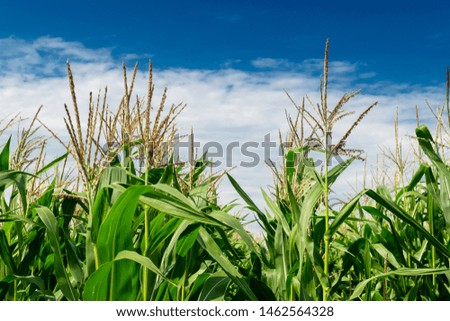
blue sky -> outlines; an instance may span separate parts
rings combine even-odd
[[[321,58],[324,41],[328,36],[332,42],[332,59],[357,63],[360,72],[376,73],[374,80],[419,84],[434,84],[442,80],[450,52],[450,29],[448,22],[450,11],[450,1],[291,1],[287,0],[271,1],[264,0],[254,1],[175,1],[171,0],[161,1],[102,1],[20,1],[0,0],[0,38],[12,36],[29,40],[44,36],[60,37],[67,41],[78,41],[90,48],[111,48],[113,56],[119,60],[133,54],[142,59],[151,56],[159,68],[178,67],[205,69],[217,69],[227,67],[248,70],[255,68],[250,61],[260,58],[284,59],[298,63],[311,58]]]
[[[108,86],[109,104],[113,108],[119,104],[123,91],[121,60],[131,68],[136,60],[141,63],[134,92],[143,97],[146,89],[146,64],[151,57],[155,70],[156,96],[160,96],[165,86],[169,89],[168,104],[183,102],[188,104],[178,121],[181,134],[187,134],[193,126],[197,141],[204,143],[214,141],[226,146],[232,142],[262,142],[267,134],[278,138],[278,130],[286,132],[285,110],[292,114],[295,110],[286,95],[285,90],[299,103],[306,94],[317,103],[325,39],[330,38],[330,71],[329,106],[336,104],[344,92],[362,88],[362,92],[349,103],[349,109],[359,113],[376,100],[379,104],[360,124],[348,141],[348,147],[365,149],[369,161],[366,172],[368,182],[375,177],[377,155],[394,147],[394,120],[398,109],[399,129],[405,158],[415,155],[409,136],[414,134],[416,105],[422,122],[435,129],[436,122],[429,108],[435,110],[445,102],[445,69],[450,63],[450,2],[440,1],[226,1],[54,1],[0,1],[0,119],[19,112],[24,117],[31,117],[40,105],[44,106],[40,119],[65,139],[63,104],[71,102],[64,62],[71,60],[82,117],[87,117],[88,94]],[[253,198],[262,203],[260,188],[272,184],[271,172],[263,162],[254,168],[244,168],[238,164],[246,158],[236,152],[233,156],[233,175]],[[336,191],[350,191],[362,182],[363,162],[355,162],[342,180],[336,183]],[[221,191],[222,200],[228,201],[238,196],[225,181]],[[350,120],[334,127],[337,135],[346,133]],[[57,142],[49,147],[49,156],[57,154]]]

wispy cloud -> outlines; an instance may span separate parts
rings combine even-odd
[[[286,59],[263,58],[257,58],[251,62],[254,67],[262,69],[270,69],[292,67],[297,67],[299,66],[290,62]]]
[[[275,72],[294,73],[299,77],[304,79],[309,78],[319,79],[320,76],[323,72],[323,60],[318,58],[312,58],[304,60],[300,62],[296,62],[283,58],[264,58],[260,57],[251,61],[251,65],[257,70],[275,73]],[[329,61],[329,81],[337,88],[344,89],[355,84],[360,81],[365,81],[369,80],[376,75],[373,71],[366,71],[361,68],[363,64],[359,63],[354,63],[346,61]]]
[[[107,48],[95,49],[90,49],[78,42],[69,42],[65,41],[61,38],[45,36],[31,41],[12,37],[0,39],[0,74],[20,74],[29,76],[38,76],[45,77],[61,75],[64,70],[65,62],[69,60],[75,63],[92,64],[104,64],[108,65],[112,63],[111,50]]]
[[[128,53],[130,54],[126,54],[121,57],[124,61],[132,61],[130,62],[137,61],[143,59],[149,59],[153,57],[153,55],[147,54],[140,54]]]
[[[322,59],[315,58],[307,59],[301,62],[293,62],[287,59],[283,58],[265,58],[259,57],[259,58],[252,60],[251,63],[255,68],[262,69],[277,69],[281,70],[286,69],[290,69],[294,71],[302,71],[311,73],[315,72],[322,71],[323,67],[323,63]],[[340,74],[347,73],[354,73],[358,68],[358,64],[345,61],[330,61],[329,65],[330,73],[335,73]]]
[[[242,60],[240,59],[228,59],[223,63],[219,66],[223,69],[226,69],[235,68],[238,64],[242,62]]]
[[[216,141],[225,146],[233,141],[241,142],[252,141],[261,143],[268,132],[275,138],[278,134],[278,130],[287,131],[284,109],[293,114],[295,110],[283,90],[288,91],[299,104],[306,93],[313,101],[318,102],[319,79],[315,76],[322,68],[320,59],[310,59],[300,63],[292,63],[285,59],[259,58],[251,63],[259,70],[251,72],[233,69],[207,70],[179,69],[156,69],[154,75],[159,96],[166,85],[169,89],[169,103],[187,102],[188,107],[178,120],[182,133],[188,133],[192,126],[199,142]],[[67,42],[60,38],[44,37],[31,41],[14,38],[0,39],[0,87],[1,117],[17,112],[27,116],[33,114],[38,106],[44,105],[42,120],[58,132],[63,133],[63,104],[71,101],[64,70],[66,59],[72,61],[75,80],[80,106],[85,106],[81,115],[86,117],[89,93],[108,86],[109,103],[111,107],[117,106],[123,93],[120,61],[115,61],[109,48],[90,49],[77,42]],[[348,105],[351,110],[361,111],[374,101],[378,100],[379,104],[363,121],[348,141],[348,147],[366,149],[370,160],[374,160],[380,146],[394,146],[394,119],[397,108],[400,115],[400,131],[402,135],[414,133],[415,121],[415,105],[421,106],[424,112],[420,115],[424,122],[433,123],[424,102],[427,98],[432,107],[443,102],[444,96],[442,88],[414,86],[384,82],[362,84],[368,93],[364,91]],[[259,186],[271,184],[270,171],[262,161],[256,168],[237,168],[232,172],[254,198],[260,200]],[[333,60],[330,64],[330,72],[337,79],[358,79],[358,64]],[[329,92],[329,105],[336,104],[344,91],[354,90],[353,82],[340,82],[334,81]],[[354,173],[363,172],[361,163],[354,163],[349,176],[340,183],[342,188],[355,181]],[[147,81],[144,67],[137,77],[136,93],[144,95]],[[237,197],[229,185],[224,183],[221,196],[226,201]],[[336,137],[343,134],[348,127],[348,122],[336,127]],[[232,165],[237,165],[246,157],[236,152]],[[373,76],[369,73],[364,78]]]

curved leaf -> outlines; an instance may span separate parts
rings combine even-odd
[[[224,271],[233,281],[245,294],[249,299],[257,301],[257,298],[251,289],[245,281],[243,277],[238,271],[235,266],[231,263],[214,240],[209,234],[204,227],[200,227],[199,231],[199,235],[201,240],[201,244],[214,260],[221,266]]]
[[[356,286],[354,291],[349,299],[349,300],[353,300],[360,296],[362,292],[363,292],[365,288],[371,281],[384,278],[395,275],[402,276],[416,276],[435,275],[449,273],[450,269],[442,269],[420,268],[403,268],[385,273],[380,274],[367,279],[361,282]]]
[[[68,275],[65,268],[63,259],[59,244],[58,237],[59,230],[58,228],[57,221],[54,215],[48,208],[44,207],[36,207],[35,210],[41,220],[44,224],[46,228],[48,238],[52,249],[54,254],[54,264],[55,276],[58,284],[61,290],[65,297],[69,300],[78,300],[79,298],[77,293],[73,287],[71,283]]]

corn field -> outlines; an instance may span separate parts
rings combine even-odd
[[[328,106],[328,46],[327,42],[319,104],[306,97],[300,104],[291,99],[297,114],[286,117],[290,129],[286,139],[293,143],[284,150],[282,164],[274,167],[273,189],[261,191],[266,204],[263,209],[255,203],[229,172],[213,173],[205,156],[187,164],[174,159],[170,146],[178,132],[176,121],[185,105],[166,106],[167,90],[157,104],[153,102],[154,85],[151,62],[149,67],[147,94],[134,100],[133,88],[138,67],[134,68],[130,80],[124,67],[124,95],[117,109],[109,109],[106,89],[96,97],[90,94],[88,119],[81,119],[71,67],[67,66],[72,103],[65,106],[65,125],[69,139],[65,141],[39,119],[39,110],[25,127],[17,116],[0,123],[1,146],[0,159],[0,299],[13,301],[38,300],[380,300],[450,300],[450,170],[447,158],[450,141],[450,117],[448,97],[436,114],[437,132],[433,136],[426,126],[418,124],[414,137],[416,149],[415,172],[406,174],[397,145],[390,158],[395,170],[395,184],[384,184],[360,190],[347,202],[332,205],[333,185],[352,163],[361,159],[361,151],[346,147],[348,138],[368,113],[376,112],[376,102],[366,107],[335,145],[330,145],[334,125],[353,113],[345,110],[346,105],[358,92],[346,93],[334,107]],[[217,192],[223,179],[228,179],[245,205],[244,212],[255,217],[262,230],[262,237],[256,237],[246,229],[247,221],[235,215],[235,203],[219,204]],[[60,143],[67,152],[49,161],[46,156],[48,143]],[[21,128],[16,142],[6,133],[15,125]],[[312,166],[314,156],[324,159],[322,169]],[[340,155],[345,160],[332,167],[330,158]]]

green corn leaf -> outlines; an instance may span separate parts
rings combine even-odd
[[[176,189],[165,184],[156,184],[153,186],[154,190],[153,193],[156,193],[162,196],[165,194],[172,197],[169,199],[177,200],[177,202],[182,203],[185,208],[190,209],[195,212],[198,210],[197,207],[193,201],[188,198],[179,191]]]
[[[197,273],[193,274],[189,279],[190,288],[188,296],[186,299],[189,301],[195,300],[199,297],[199,293],[201,292],[203,285],[207,279],[208,279],[211,274],[212,273],[204,273],[204,269],[200,269]]]
[[[221,266],[224,271],[233,281],[245,294],[249,299],[257,301],[257,298],[253,292],[245,281],[243,277],[238,271],[235,266],[231,263],[214,240],[206,230],[206,229],[200,226],[199,232],[199,236],[201,240],[201,244],[204,248],[215,261]]]
[[[259,219],[262,223],[262,226],[266,232],[270,235],[274,235],[275,231],[273,227],[270,224],[267,218],[266,214],[263,213],[251,199],[245,191],[244,191],[233,177],[227,173],[227,176],[230,182],[234,188],[242,198],[248,205],[248,208],[256,213]]]
[[[359,201],[361,197],[365,192],[366,191],[362,191],[346,204],[345,204],[339,212],[339,213],[333,221],[331,225],[330,225],[327,234],[326,232],[326,237],[330,238],[331,239],[334,234],[345,221],[353,212]]]
[[[327,234],[329,238],[336,232],[339,227],[352,212],[356,206],[361,196],[365,194],[369,196],[379,204],[396,216],[406,222],[420,233],[434,245],[444,255],[450,259],[450,250],[448,250],[444,244],[443,244],[426,230],[425,230],[421,224],[420,224],[400,207],[395,203],[391,200],[384,197],[372,190],[367,190],[363,191],[356,196],[348,203],[343,207],[338,216],[333,222],[330,226],[329,230]]]
[[[213,217],[205,214],[196,208],[195,204],[178,191],[171,187],[163,184],[160,184],[148,186],[134,186],[126,189],[122,186],[112,184],[114,188],[124,192],[125,197],[133,200],[133,204],[137,204],[136,201],[138,196],[140,202],[153,208],[161,212],[177,217],[190,220],[195,222],[199,222],[214,225],[222,225]]]
[[[132,250],[133,248],[132,236],[131,232],[132,222],[138,203],[139,197],[143,191],[137,188],[129,188],[122,194],[119,197],[104,220],[99,229],[97,242],[99,263],[102,264],[112,261],[119,252],[125,250]]]
[[[431,134],[426,126],[422,125],[416,129],[416,134],[420,146],[424,152],[431,161],[436,168],[439,174],[440,182],[440,187],[438,191],[435,196],[435,200],[436,202],[442,210],[445,219],[448,233],[450,230],[450,171],[448,167],[442,160],[438,153],[434,149],[432,145],[433,139]]]
[[[331,186],[337,179],[350,165],[354,160],[353,158],[350,158],[335,166],[328,171],[328,184]]]
[[[280,223],[283,229],[283,230],[287,237],[291,234],[290,227],[284,215],[276,203],[269,197],[265,191],[261,189],[264,199],[270,210],[274,215],[275,219]]]
[[[164,278],[166,277],[163,274],[159,269],[149,258],[142,255],[136,252],[132,251],[128,251],[124,250],[119,253],[118,254],[115,258],[115,261],[123,260],[127,260],[132,261],[139,264],[143,267],[156,274]]]
[[[96,271],[92,273],[86,281],[83,293],[83,301],[106,301],[110,299],[110,293],[109,295],[110,285],[110,276],[112,267],[115,262],[108,262],[99,267]]]
[[[110,208],[109,204],[110,200],[111,190],[107,187],[101,187],[98,191],[95,197],[94,202],[90,224],[90,228],[91,230],[90,234],[90,238],[95,244],[97,241],[98,233],[101,225],[104,219],[107,215]]]
[[[204,214],[199,211],[193,212],[193,211],[183,207],[182,203],[179,203],[175,200],[170,201],[158,199],[157,193],[151,196],[153,197],[149,197],[149,192],[147,195],[140,198],[140,200],[143,204],[148,205],[153,208],[163,213],[176,217],[188,220],[195,222],[203,223],[213,225],[222,225],[218,222],[212,217],[208,215]]]
[[[27,191],[26,177],[31,175],[27,173],[19,171],[2,171],[0,174],[0,191],[5,190],[9,185],[15,184],[19,192],[21,198],[22,208],[23,213],[26,213],[28,208]]]
[[[378,252],[383,259],[386,259],[387,257],[388,262],[392,265],[397,269],[401,268],[400,264],[399,264],[395,258],[395,257],[383,244],[379,243],[375,244],[370,245]]]
[[[169,244],[165,248],[162,254],[161,262],[159,267],[161,271],[165,273],[169,271],[172,266],[172,262],[176,261],[176,247],[179,239],[186,229],[188,229],[190,225],[194,224],[193,222],[186,220],[181,220],[181,222],[171,236]]]
[[[288,242],[285,237],[281,224],[278,224],[275,234],[274,241],[274,249],[275,249],[273,258],[274,262],[276,283],[277,291],[282,298],[286,298],[288,292],[286,286],[286,282],[290,268],[288,263],[289,257],[289,251]]]
[[[10,149],[11,135],[0,153],[0,172],[7,171],[10,169],[9,166]]]
[[[406,189],[406,191],[412,191],[419,183],[424,175],[426,170],[429,166],[428,166],[424,164],[420,164],[419,168],[415,173],[412,178],[410,182],[407,186]]]
[[[170,238],[175,232],[179,227],[182,220],[177,218],[172,218],[164,223],[165,218],[166,218],[165,214],[161,213],[154,219],[150,223],[151,227],[149,235],[151,240],[150,247],[148,251],[148,255],[152,254],[165,243],[166,239]]]
[[[44,207],[37,207],[34,209],[45,226],[50,244],[54,254],[54,266],[55,276],[58,284],[62,292],[67,299],[73,301],[79,299],[78,293],[73,287],[71,283],[70,279],[66,271],[62,254],[60,248],[58,234],[59,236],[59,231],[56,218],[52,212],[48,208]]]
[[[213,211],[209,216],[213,217],[223,224],[231,228],[235,232],[239,235],[249,248],[251,252],[259,254],[259,251],[256,250],[251,234],[246,231],[240,221],[231,215],[222,211]]]
[[[79,284],[83,284],[84,280],[83,265],[77,254],[77,251],[75,245],[66,234],[65,237],[65,242],[66,256],[69,267],[71,274],[74,278]]]
[[[308,241],[308,228],[310,225],[311,217],[315,211],[319,201],[323,194],[324,190],[321,185],[316,183],[311,188],[307,193],[303,202],[302,206],[300,219],[298,231],[298,237],[295,238],[297,243],[298,252],[300,267],[300,271],[303,267],[304,254]]]
[[[8,268],[10,273],[17,274],[17,268],[9,245],[6,236],[4,229],[0,229],[0,256]]]
[[[291,183],[287,182],[288,197],[289,201],[290,209],[292,213],[292,219],[294,222],[298,222],[300,220],[301,210],[299,203],[296,197],[295,197],[290,184]]]
[[[348,300],[353,300],[360,296],[364,290],[367,285],[371,282],[378,279],[382,279],[394,275],[401,276],[420,277],[418,276],[432,275],[445,274],[450,272],[450,269],[442,269],[420,268],[403,268],[385,273],[379,274],[375,276],[369,278],[361,282],[356,286],[354,291]]]
[[[31,284],[35,285],[38,289],[42,290],[46,289],[45,288],[44,280],[40,277],[34,276],[25,276],[13,275],[9,275],[0,280],[0,283],[4,282],[8,284],[13,283],[11,282],[18,281],[23,282],[27,284]]]
[[[61,161],[65,160],[69,154],[67,153],[65,153],[65,154],[57,158],[44,166],[36,172],[36,176],[40,175],[44,173],[53,167],[58,165]]]
[[[230,284],[231,280],[224,271],[218,271],[208,277],[204,283],[198,299],[200,301],[223,301],[228,288]]]
[[[103,172],[100,178],[97,189],[99,190],[103,188],[111,187],[111,184],[115,183],[116,184],[122,184],[120,183],[127,184],[128,173],[124,168],[115,166],[113,167],[107,167]],[[113,194],[111,197],[111,203],[115,202],[120,194],[120,191],[114,190]]]
[[[420,224],[412,217],[390,199],[387,199],[372,190],[367,190],[365,193],[379,204],[396,216],[402,220],[407,223],[415,229],[432,244],[433,244],[440,253],[450,259],[450,251],[448,248],[432,235]]]
[[[189,251],[195,243],[198,235],[200,226],[196,226],[192,225],[182,234],[177,243],[176,250],[177,254],[181,256],[181,257],[185,257]]]
[[[143,256],[136,252],[124,250],[118,253],[114,260],[103,264],[98,270],[91,274],[86,283],[83,295],[84,300],[95,301],[102,301],[111,300],[115,301],[120,300],[128,301],[137,299],[138,289],[139,269],[136,269],[139,265],[148,270],[164,278],[164,276],[157,266],[147,257]]]
[[[306,245],[306,250],[308,254],[310,261],[314,268],[314,272],[323,288],[327,287],[328,289],[329,285],[329,280],[326,276],[324,272],[323,267],[324,263],[320,254],[319,253],[318,249],[314,246],[314,243],[311,237],[307,236],[305,237]]]

